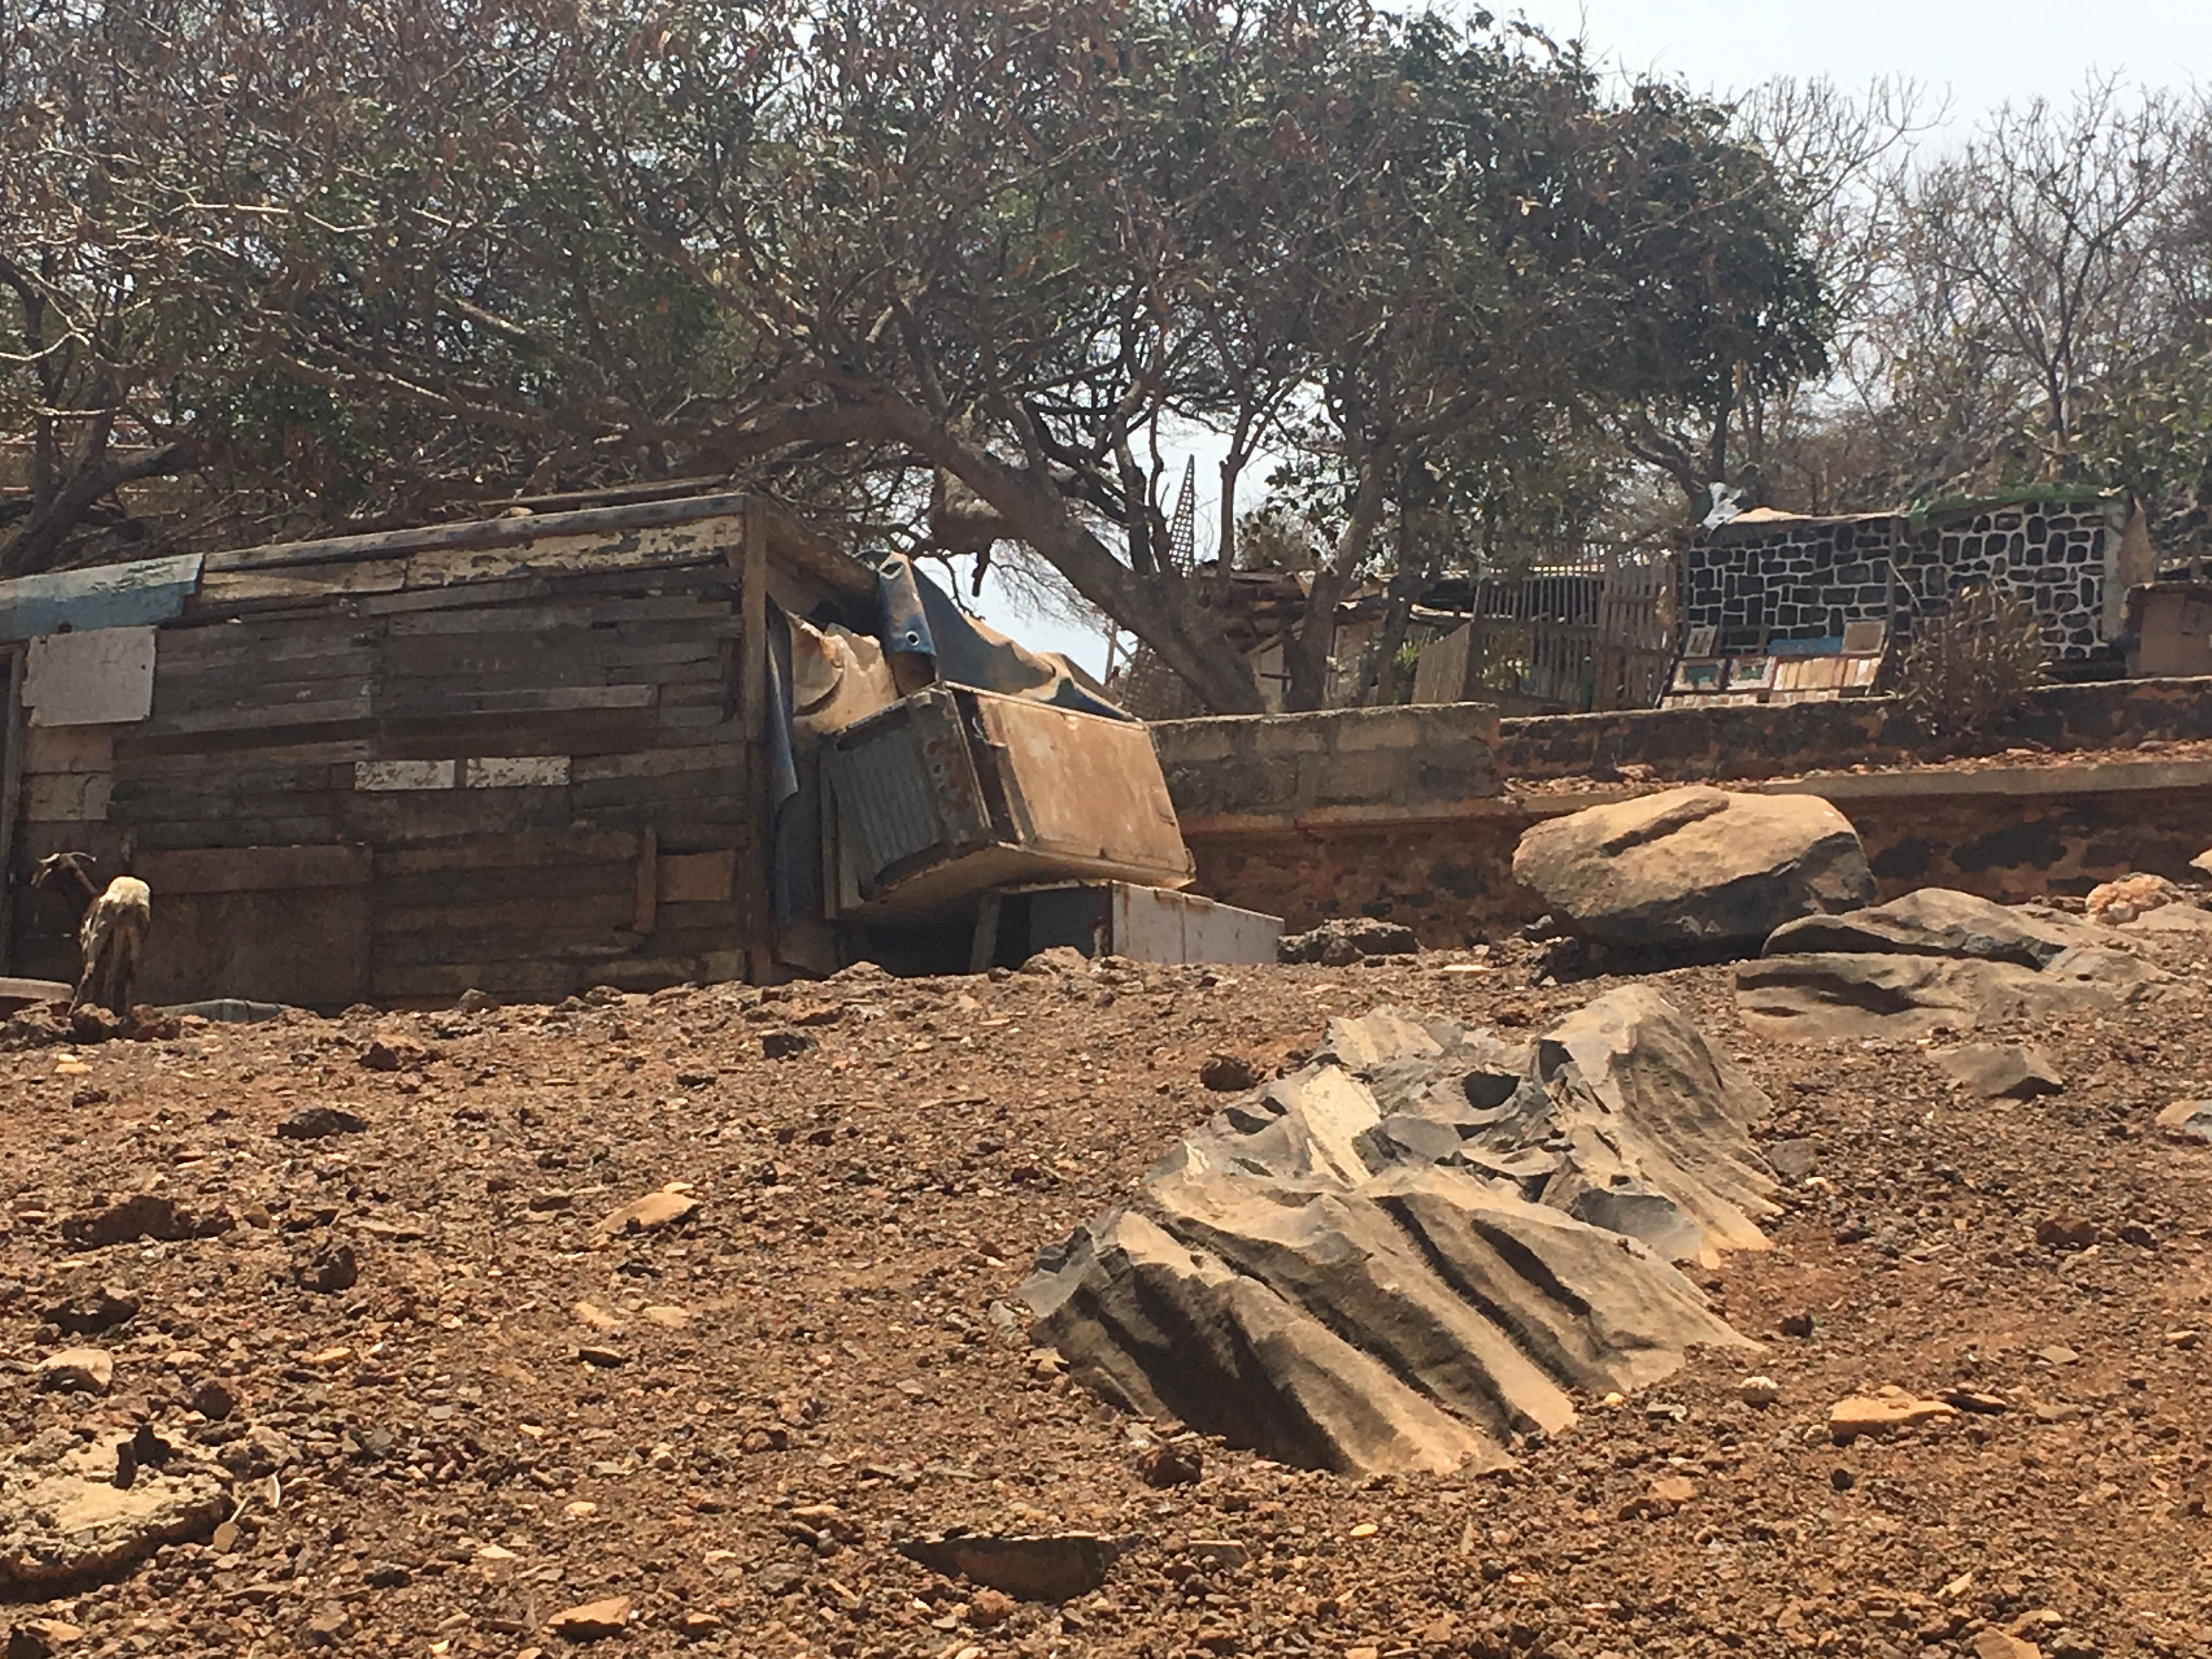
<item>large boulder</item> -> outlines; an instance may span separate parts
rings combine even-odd
[[[1182,1421],[1287,1462],[1358,1473],[1500,1464],[1514,1435],[1557,1432],[1573,1419],[1572,1391],[1630,1390],[1670,1375],[1691,1344],[1747,1347],[1673,1263],[1759,1247],[1775,1183],[1748,1134],[1769,1103],[1755,1086],[1655,991],[1633,986],[1598,1000],[1528,1046],[1389,1008],[1331,1024],[1324,1048],[1307,1066],[1241,1099],[1169,1152],[1130,1198],[1042,1255],[1023,1294],[1076,1379],[1131,1411]]]
[[[1534,826],[1523,835],[1512,860],[1516,879],[1534,889],[1568,931],[1606,945],[1666,951],[1706,951],[1752,946],[1793,919],[1861,908],[1873,900],[1875,884],[1856,833],[1839,811],[1817,796],[1739,793],[1692,786],[1590,809]]]

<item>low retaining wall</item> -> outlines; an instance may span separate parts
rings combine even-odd
[[[1530,823],[1638,793],[1636,787],[1591,784],[1547,793],[1512,793],[1511,783],[1583,777],[1632,762],[1650,766],[1661,781],[1723,780],[1768,792],[1816,793],[1834,802],[1858,828],[1885,899],[1923,885],[1948,885],[2007,902],[2085,892],[2099,882],[2139,871],[2190,879],[2189,860],[2212,844],[2212,760],[2160,760],[2155,750],[2074,762],[1850,773],[1848,767],[1909,764],[1914,734],[1891,701],[1673,711],[1498,720],[1479,704],[1182,721],[1155,727],[1169,781],[1197,866],[1198,890],[1226,902],[1281,915],[1293,930],[1335,916],[1364,915],[1404,922],[1432,947],[1473,943],[1535,918],[1540,905],[1510,877],[1511,852]],[[2007,734],[2056,750],[2108,750],[2145,739],[2212,738],[2212,679],[2054,687],[2038,693]]]
[[[1929,748],[1895,698],[1883,697],[1789,705],[1684,708],[1509,719],[1502,721],[1497,768],[1509,780],[1583,775],[1627,763],[1650,765],[1662,779],[1679,781],[1766,778],[1813,769],[1906,763]],[[2212,738],[2212,679],[2191,678],[2106,682],[2040,688],[1998,734],[2001,744],[2035,743],[2057,751],[2103,749],[2119,742]]]
[[[1157,723],[1152,728],[1172,799],[1188,836],[1194,825],[1208,831],[1382,821],[1455,813],[1468,800],[1496,798],[1504,790],[1496,760],[1500,742],[1498,714],[1486,705],[1462,704],[1328,711],[1305,714],[1217,717]]]
[[[1820,793],[1850,817],[1864,842],[1883,900],[1927,884],[1954,887],[2007,902],[2085,892],[2100,882],[2141,871],[2192,880],[2189,860],[2212,844],[2212,763],[2144,763],[2100,766],[2021,768],[1985,772],[1874,774],[1753,788]],[[1186,834],[1196,860],[1198,890],[1230,903],[1283,915],[1291,931],[1338,915],[1367,915],[1405,923],[1431,947],[1475,943],[1534,919],[1543,908],[1534,894],[1511,878],[1511,855],[1523,830],[1541,818],[1623,798],[1624,789],[1497,799],[1457,819]]]

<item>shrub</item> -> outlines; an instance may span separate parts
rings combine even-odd
[[[1916,720],[1934,736],[1949,740],[1986,735],[2021,705],[2030,692],[2045,679],[2051,653],[2038,617],[2027,600],[2008,589],[1983,586],[1960,592],[1946,614],[1919,618],[1899,668],[1898,693]]]

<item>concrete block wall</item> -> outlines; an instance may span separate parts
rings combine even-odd
[[[1328,711],[1303,714],[1219,717],[1158,723],[1152,728],[1170,790],[1186,832],[1241,823],[1345,822],[1447,814],[1466,800],[1498,796],[1503,788],[1495,757],[1500,732],[1498,713],[1484,705],[1462,704]]]

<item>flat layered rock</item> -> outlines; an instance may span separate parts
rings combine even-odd
[[[1534,890],[1569,932],[1607,945],[1663,950],[1752,946],[1791,919],[1863,908],[1873,899],[1875,886],[1856,832],[1835,806],[1814,796],[1746,794],[1692,786],[1601,806],[1537,824],[1524,833],[1513,857],[1514,878]]]
[[[132,1432],[115,1431],[86,1443],[64,1430],[49,1431],[0,1460],[0,1592],[9,1587],[77,1583],[113,1577],[166,1543],[204,1540],[228,1516],[232,1505],[216,1473],[175,1454],[157,1469],[136,1455]],[[118,1470],[129,1469],[129,1485],[118,1486]]]
[[[2095,928],[2061,914],[2007,905],[1954,890],[1926,887],[1888,902],[1835,915],[1806,917],[1781,925],[1767,938],[1765,956],[1833,953],[1886,954],[1961,958],[2004,963],[2039,971],[2069,951],[2110,943]]]
[[[2014,1018],[2055,1019],[2112,1011],[2154,992],[2170,977],[2132,951],[2109,947],[2112,933],[2034,907],[2008,907],[1941,889],[1922,890],[1885,906],[1789,924],[1771,936],[1763,958],[1737,963],[1734,975],[1738,1004],[1748,1025],[1759,1035],[1799,1040],[1915,1039],[1948,1031],[1960,1034]],[[1847,948],[1811,950],[1823,943]]]
[[[1973,1043],[1934,1056],[1938,1065],[1965,1089],[1984,1099],[2026,1099],[2063,1091],[2065,1081],[2049,1058],[2033,1046],[2016,1043]]]
[[[1572,1390],[1627,1391],[1672,1374],[1690,1344],[1748,1347],[1672,1263],[1761,1247],[1775,1184],[1749,1137],[1766,1098],[1654,990],[1633,986],[1601,998],[1527,1047],[1395,1010],[1331,1023],[1324,1047],[1310,1065],[1231,1105],[1155,1164],[1133,1195],[1042,1255],[1023,1294],[1074,1377],[1130,1411],[1180,1420],[1285,1462],[1362,1473],[1496,1466],[1514,1435],[1558,1432],[1573,1419]]]

